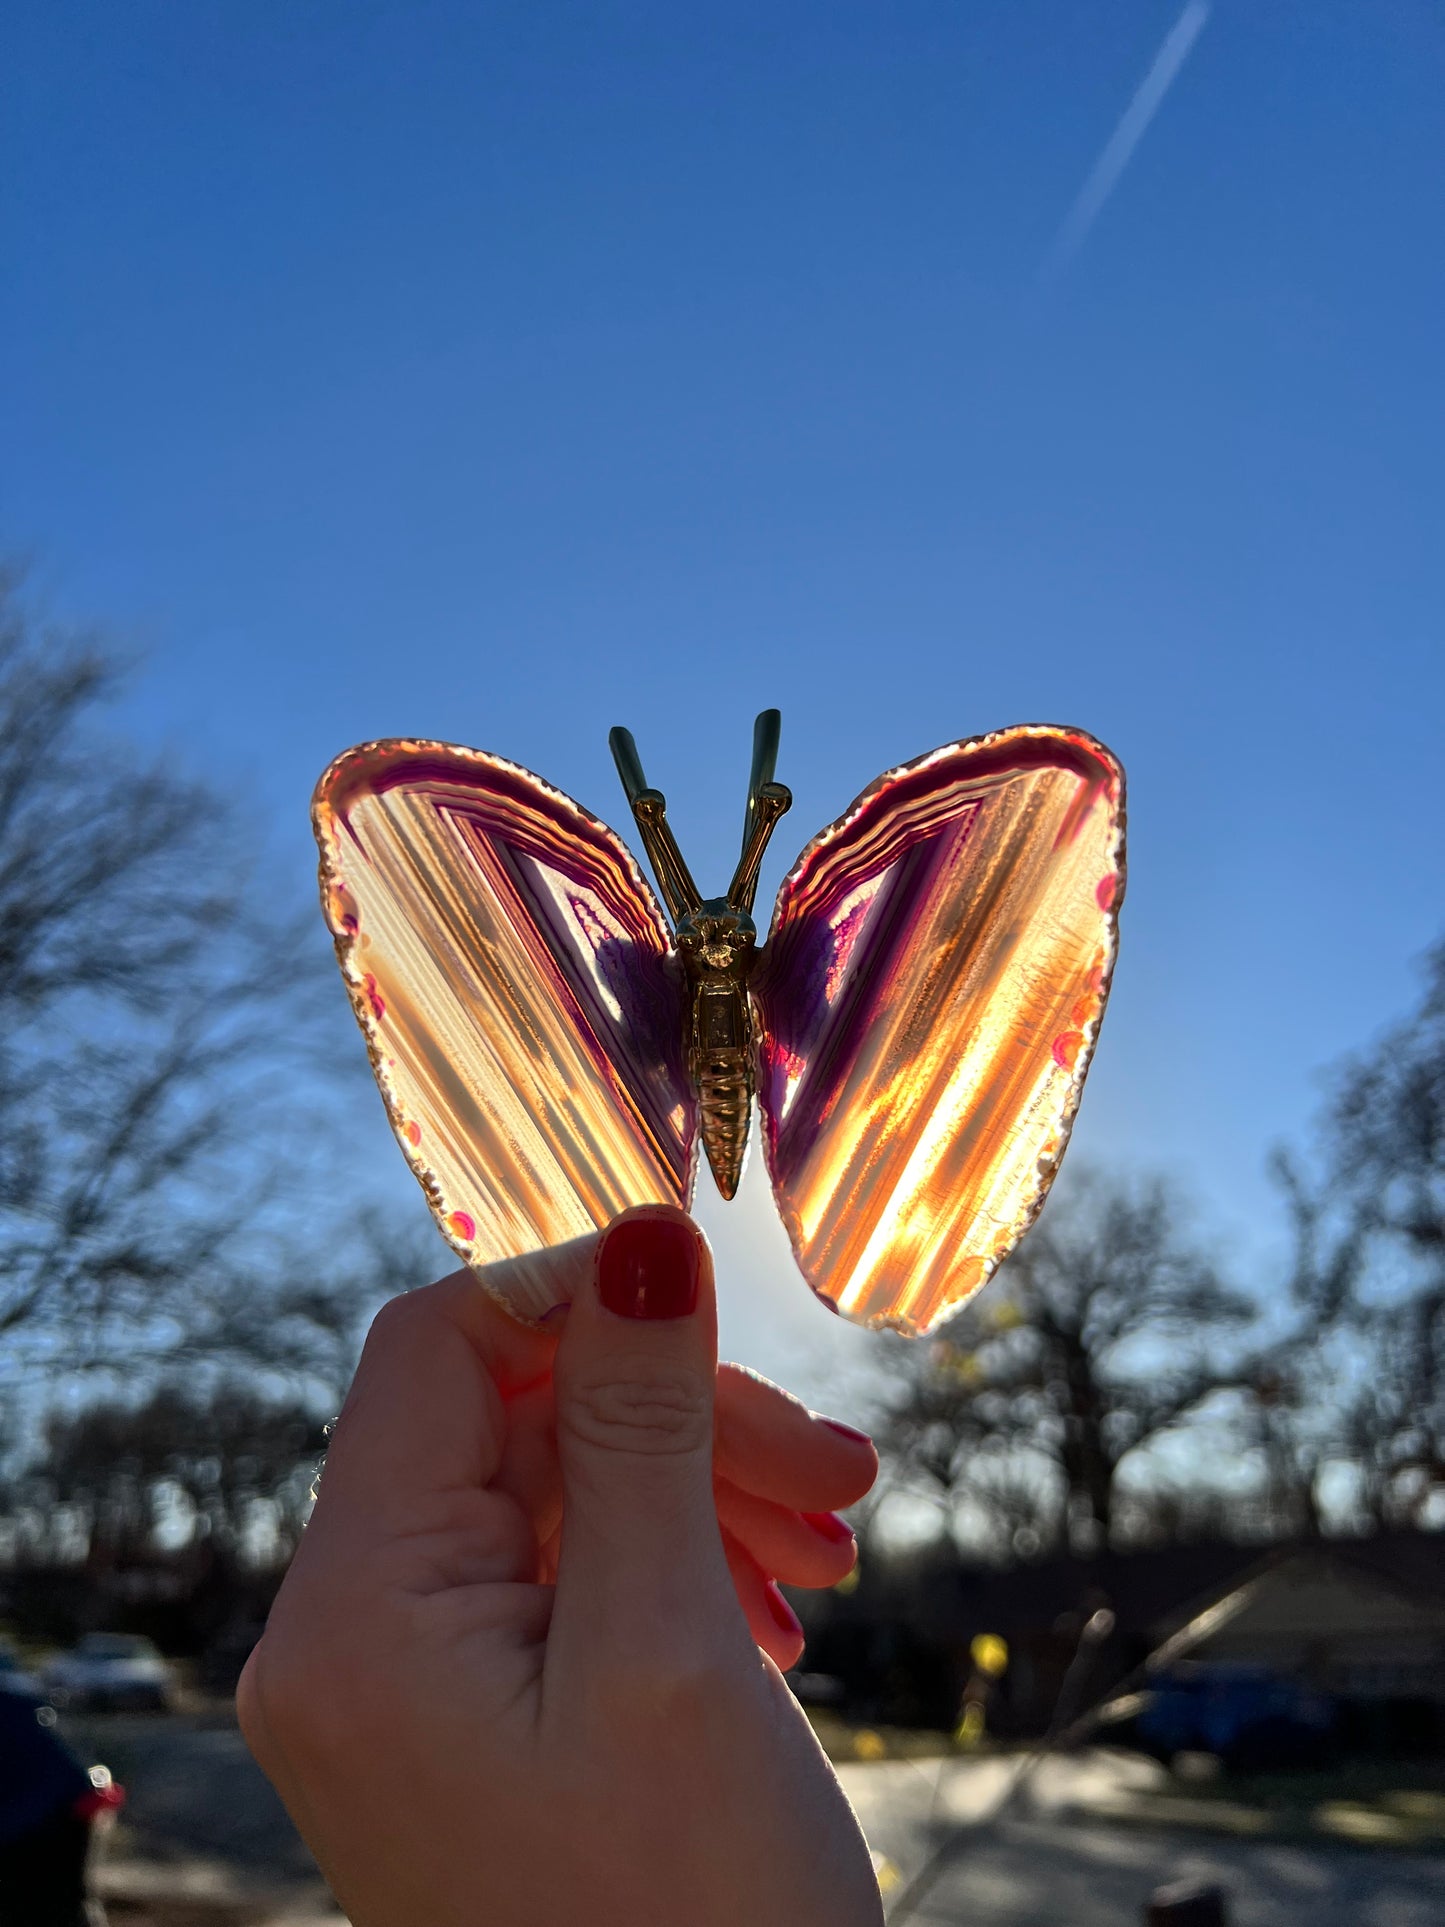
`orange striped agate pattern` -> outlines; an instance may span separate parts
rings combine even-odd
[[[339,757],[321,778],[313,804],[324,910],[394,1131],[449,1243],[474,1268],[563,1242],[601,1226],[630,1204],[690,1200],[695,1160],[696,1108],[683,1060],[684,986],[661,911],[626,848],[606,826],[530,772],[482,753],[433,742],[404,740],[366,744]],[[510,1306],[526,1318],[546,1315],[545,1269],[538,1269],[538,1298]]]
[[[1124,773],[1106,748],[1078,730],[1025,726],[949,746],[882,777],[808,847],[784,883],[753,993],[759,1020],[759,1096],[769,1174],[799,1264],[815,1291],[852,1320],[916,1333],[933,1327],[985,1283],[1037,1214],[1066,1145],[1109,991],[1124,878]]]

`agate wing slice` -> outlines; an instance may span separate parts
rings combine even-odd
[[[983,1284],[1037,1214],[1067,1141],[1108,991],[1123,882],[1123,773],[1109,751],[1079,731],[1025,726],[947,747],[882,777],[808,847],[784,883],[753,993],[759,1021],[759,1095],[765,1151],[775,1194],[801,1268],[816,1291],[853,1320],[914,1332],[928,1330]]]
[[[559,1243],[604,1225],[628,1205],[655,1201],[686,1205],[692,1191],[698,1118],[683,1059],[684,987],[662,914],[631,856],[614,834],[570,799],[523,769],[481,753],[428,741],[371,743],[343,754],[320,779],[313,806],[327,919],[395,1132],[449,1243],[473,1267]],[[539,1301],[512,1305],[524,1317],[540,1318],[551,1306]]]

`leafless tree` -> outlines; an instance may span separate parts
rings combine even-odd
[[[255,1288],[257,1263],[289,1172],[304,1172],[310,986],[323,983],[321,956],[301,964],[302,921],[278,914],[236,853],[244,839],[217,793],[158,758],[146,763],[104,727],[122,670],[95,638],[35,618],[12,574],[0,579],[0,1388],[51,1374],[166,1357],[221,1330],[224,1310]]]
[[[1379,1528],[1425,1521],[1445,1488],[1445,943],[1427,957],[1424,992],[1414,1013],[1340,1068],[1323,1121],[1321,1153],[1312,1166],[1282,1157],[1276,1165],[1293,1217],[1296,1251],[1292,1296],[1297,1315],[1294,1329],[1276,1349],[1271,1399],[1260,1407],[1280,1471],[1303,1494],[1331,1465],[1352,1475],[1356,1524]]]
[[[881,1444],[896,1476],[939,1495],[954,1513],[969,1514],[1014,1547],[1065,1543],[1089,1551],[1120,1529],[1121,1475],[1142,1465],[1150,1449],[1199,1418],[1216,1395],[1240,1389],[1241,1336],[1255,1308],[1227,1286],[1181,1233],[1177,1206],[1162,1185],[1134,1186],[1091,1180],[1057,1196],[994,1283],[929,1345],[896,1354],[898,1377],[882,1427]]]
[[[252,1266],[251,1289],[207,1301],[203,1313],[190,1313],[189,1346],[200,1357],[243,1364],[265,1384],[299,1388],[317,1410],[335,1414],[345,1396],[370,1319],[387,1299],[453,1270],[456,1262],[434,1230],[420,1198],[412,1212],[360,1207],[344,1228],[328,1223],[325,1238],[304,1237],[286,1225],[272,1242],[269,1255]]]

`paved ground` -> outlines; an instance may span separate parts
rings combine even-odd
[[[1096,1825],[1006,1822],[971,1835],[936,1884],[916,1905],[889,1918],[921,1927],[967,1922],[970,1927],[1042,1927],[1046,1923],[1068,1923],[1068,1927],[1120,1927],[1141,1922],[1149,1895],[1159,1884],[1199,1876],[1222,1885],[1228,1901],[1230,1927],[1438,1927],[1445,1914],[1445,1880],[1438,1862],[1364,1853],[1350,1848],[1276,1846]]]
[[[1230,1927],[1439,1927],[1445,1920],[1445,1858],[1322,1845],[1211,1837],[1144,1824],[1129,1812],[1160,1778],[1160,1769],[1138,1757],[1101,1751],[1046,1761],[1003,1814],[999,1812],[1020,1764],[1011,1758],[899,1761],[843,1767],[840,1773],[882,1867],[891,1923],[900,1927],[1138,1927],[1149,1892],[1167,1880],[1198,1874],[1221,1882],[1230,1896]],[[72,1723],[71,1734],[86,1758],[106,1760],[130,1791],[123,1850],[110,1857],[102,1887],[114,1900],[114,1927],[341,1927],[313,1863],[231,1723],[117,1717]]]
[[[994,1819],[1016,1767],[1008,1760],[843,1767],[841,1776],[883,1868],[886,1904],[893,1927],[1138,1927],[1151,1891],[1169,1881],[1201,1877],[1221,1884],[1228,1898],[1230,1927],[1438,1927],[1445,1918],[1445,1858],[1324,1845],[1296,1846],[1164,1830],[1127,1817],[1128,1800],[1159,1771],[1146,1761],[1100,1752],[1047,1762],[1007,1813]],[[1112,1814],[1103,1821],[1088,1812],[1097,1803]]]
[[[83,1759],[105,1762],[128,1791],[123,1826],[99,1857],[97,1886],[109,1904],[114,1927],[240,1927],[343,1927],[314,1863],[278,1799],[252,1759],[232,1719],[224,1715],[206,1720],[119,1715],[66,1718],[66,1737]]]

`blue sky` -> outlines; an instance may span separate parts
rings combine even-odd
[[[798,846],[881,768],[943,741],[1023,719],[1078,722],[1113,745],[1131,773],[1132,877],[1116,993],[1078,1131],[1084,1156],[1177,1173],[1245,1265],[1267,1267],[1278,1225],[1261,1167],[1270,1144],[1305,1132],[1323,1066],[1407,1005],[1416,955],[1445,925],[1439,809],[1442,666],[1442,181],[1445,25],[1429,0],[1218,0],[1111,197],[1062,272],[1041,274],[1068,211],[1181,11],[1181,4],[662,4],[425,4],[25,0],[8,15],[0,128],[0,530],[57,608],[105,621],[146,652],[126,725],[236,790],[271,844],[277,899],[310,889],[307,795],[334,751],[373,734],[430,733],[514,756],[621,823],[605,732],[629,722],[704,882],[731,869],[753,710],[777,702],[795,805],[764,875],[765,898]],[[771,1365],[830,1340],[769,1246],[763,1285],[738,1284],[738,1344]],[[723,1250],[740,1273],[769,1227],[755,1186]],[[360,1160],[392,1155],[354,1119]]]

